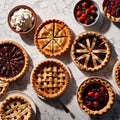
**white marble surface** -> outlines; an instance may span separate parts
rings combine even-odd
[[[24,92],[29,95],[33,99],[36,104],[37,108],[37,114],[35,120],[91,120],[97,119],[104,120],[119,120],[120,118],[120,108],[119,93],[116,88],[113,81],[112,74],[112,70],[115,63],[117,59],[120,55],[120,23],[115,23],[111,22],[102,14],[103,12],[101,8],[101,0],[95,0],[98,4],[100,7],[102,17],[101,18],[95,26],[91,28],[84,28],[75,21],[73,14],[73,10],[74,6],[79,0],[0,0],[0,40],[11,40],[15,41],[19,43],[25,48],[29,55],[30,61],[29,68],[24,76],[19,80],[15,82],[10,84],[8,91],[17,90],[23,91]],[[63,21],[70,27],[73,33],[73,38],[82,32],[86,31],[87,30],[93,30],[101,33],[105,35],[109,42],[111,47],[111,56],[110,60],[107,65],[102,70],[92,73],[84,72],[78,69],[73,62],[70,56],[70,51],[59,57],[56,57],[56,59],[60,60],[67,65],[71,72],[72,76],[69,87],[65,94],[61,97],[61,101],[69,108],[70,112],[71,113],[65,113],[60,103],[56,101],[51,102],[45,101],[42,100],[37,97],[30,84],[30,78],[31,72],[34,66],[35,66],[41,61],[46,59],[46,57],[37,50],[33,42],[33,38],[34,32],[30,34],[21,36],[13,32],[9,27],[7,23],[7,17],[10,10],[14,7],[21,4],[24,4],[29,6],[32,7],[38,16],[38,24],[42,21],[44,21],[48,19],[53,19],[53,18],[62,20]],[[107,114],[101,117],[93,118],[92,118],[79,108],[76,97],[76,92],[78,87],[81,83],[83,81],[87,78],[93,76],[98,76],[106,78],[109,82],[111,82],[116,91],[117,95],[116,96],[116,101],[111,111]]]

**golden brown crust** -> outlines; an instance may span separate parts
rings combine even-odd
[[[28,62],[29,62],[27,53],[23,47],[19,44],[13,41],[9,40],[4,40],[6,41],[2,41],[1,40],[0,45],[9,44],[11,44],[16,46],[22,51],[24,58],[24,66],[21,71],[21,72],[16,75],[16,76],[8,78],[6,77],[2,77],[1,75],[0,80],[7,82],[11,82],[15,81],[21,77],[22,77],[23,73],[24,74],[28,67]]]
[[[59,20],[54,19],[52,20],[48,20],[40,24],[35,33],[34,38],[34,42],[39,51],[46,55],[51,56],[57,56],[62,54],[66,51],[67,51],[70,46],[72,35],[71,37],[71,32],[68,26],[63,22]],[[64,49],[62,49],[54,50],[56,46],[53,46],[55,45],[53,44],[57,42],[57,38],[62,40],[58,41],[59,43],[60,41],[65,44],[61,44],[57,43],[58,44],[57,46],[59,46]],[[46,48],[47,46],[47,50]]]
[[[107,40],[106,40],[104,36],[96,32],[89,31],[91,32],[85,32],[76,37],[72,46],[71,53],[72,58],[76,65],[81,69],[87,71],[95,71],[99,70],[106,65],[110,57],[110,47]],[[82,45],[81,46],[83,47],[79,50],[77,50],[75,46],[78,44],[79,46],[79,43],[81,44],[80,42],[79,41],[83,38],[86,37],[88,36],[89,39],[89,36],[94,36],[93,40],[92,39],[92,43],[94,47],[92,49],[92,45],[88,43],[90,43],[90,40],[85,39],[87,43],[86,44],[85,46],[82,42]],[[100,48],[100,49],[98,48],[97,50],[95,49],[94,48],[96,44],[96,42],[93,42],[97,40],[98,37],[102,43],[103,44],[104,44],[106,48],[105,50]],[[82,59],[83,56],[84,58],[86,57],[86,62],[85,60],[84,64],[80,63],[78,59],[75,54],[76,54],[76,50],[77,51],[83,54],[83,53],[87,56],[84,56],[80,55],[81,59]],[[99,53],[104,53],[106,54],[104,60],[99,59],[97,55],[97,57],[94,55],[94,52],[96,55],[97,51]],[[92,57],[93,63],[94,66],[93,67],[89,67],[86,65],[90,63],[88,62],[90,58],[89,56],[91,55]],[[98,64],[95,62],[99,61],[100,63],[100,65],[96,65]],[[86,47],[90,47],[91,48],[86,48]],[[96,57],[94,60],[93,58],[95,57]],[[95,37],[96,40],[94,40]],[[84,50],[86,51],[83,51]]]
[[[117,67],[116,65],[115,74],[115,80],[117,84],[117,85],[120,89],[120,63]]]
[[[32,79],[32,85],[37,94],[47,99],[50,99],[55,98],[60,96],[64,93],[68,86],[70,77],[68,72],[66,68],[59,62],[55,60],[47,60],[43,62],[42,62],[33,70]]]
[[[19,120],[23,118],[26,120],[30,120],[32,116],[32,108],[29,102],[24,98],[20,96],[12,96],[8,98],[7,98],[1,103],[0,110],[0,115],[2,119],[2,120],[15,119]]]
[[[113,104],[114,104],[115,96],[114,92],[111,87],[112,87],[111,84],[102,78],[98,78],[97,77],[93,78],[90,78],[85,81],[79,86],[77,94],[77,98],[79,105],[83,110],[89,114],[94,116],[97,115],[102,115],[110,110]],[[109,96],[109,98],[106,106],[103,108],[99,110],[92,110],[87,107],[85,106],[87,105],[84,105],[82,97],[82,94],[84,90],[88,85],[92,84],[93,83],[101,83],[99,84],[104,85],[108,92]]]

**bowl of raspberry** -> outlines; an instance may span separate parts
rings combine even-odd
[[[90,0],[81,0],[75,5],[74,10],[74,16],[77,22],[84,26],[88,27],[94,25],[98,20],[100,13],[99,7],[98,6],[94,1]]]

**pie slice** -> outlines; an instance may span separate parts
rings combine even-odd
[[[77,98],[79,106],[86,112],[90,115],[96,116],[97,115],[102,115],[108,112],[112,107],[114,103],[115,99],[115,94],[110,83],[105,80],[101,78],[96,77],[94,78],[89,78],[86,80],[79,86],[77,94]]]
[[[70,30],[67,25],[63,22],[62,21],[53,19],[54,20],[49,20],[42,23],[38,28],[35,33],[34,41],[37,47],[43,54],[51,56],[55,56],[63,54],[66,50],[67,51],[70,46],[71,40],[71,34]],[[59,45],[55,44],[58,43]],[[55,46],[57,45],[58,47]],[[50,47],[51,46],[53,47]],[[60,49],[61,48],[63,49]]]
[[[9,85],[9,83],[3,82],[1,80],[0,85],[0,97],[5,93]]]
[[[60,62],[55,60],[49,59],[51,60],[47,60],[41,63],[33,70],[32,79],[32,85],[37,94],[44,98],[49,99],[57,98],[58,97],[62,95],[65,91],[68,86],[70,77],[68,72],[64,65]]]
[[[0,115],[2,120],[30,120],[32,116],[32,109],[30,103],[24,98],[20,96],[11,96],[13,97],[6,98],[2,103],[0,107]]]
[[[98,33],[94,32],[87,32],[83,33],[76,38],[72,46],[71,54],[74,61],[77,66],[81,69],[88,71],[95,71],[100,69],[104,66],[105,66],[109,59],[110,55],[110,49],[109,45],[107,41],[104,37],[104,36]]]

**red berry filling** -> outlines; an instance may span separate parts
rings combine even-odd
[[[109,95],[107,89],[106,90],[105,86],[102,85],[97,83],[93,83],[95,84],[91,84],[86,87],[84,91],[82,96],[84,104],[90,109],[93,110],[99,110],[103,108],[105,105],[106,107],[107,101],[108,103]]]
[[[106,8],[107,9],[107,13],[108,13],[115,17],[120,17],[120,0],[104,0],[103,4],[103,8]]]
[[[98,15],[98,9],[97,8],[91,0],[83,0],[79,2],[78,2],[75,8],[75,16],[78,21],[84,24],[88,25],[94,22],[96,19]]]

